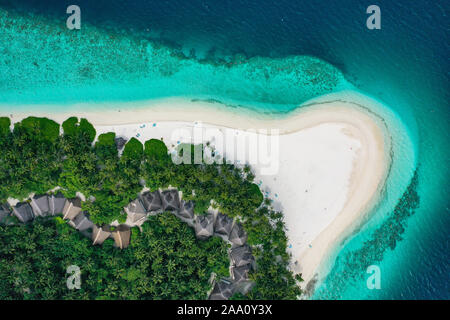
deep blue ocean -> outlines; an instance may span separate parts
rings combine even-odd
[[[420,207],[403,218],[396,234],[399,240],[376,253],[382,257],[379,265],[383,275],[381,290],[365,293],[343,284],[338,291],[335,287],[346,282],[346,257],[358,254],[366,247],[358,237],[346,244],[337,257],[336,265],[314,298],[375,299],[450,299],[450,165],[450,55],[450,1],[435,1],[379,0],[375,1],[335,0],[310,1],[290,0],[267,1],[263,0],[209,0],[169,1],[131,0],[127,1],[99,0],[77,0],[76,4],[82,8],[82,20],[100,28],[154,41],[176,49],[196,59],[218,60],[237,55],[279,58],[300,55],[310,55],[328,62],[341,71],[349,82],[393,109],[407,126],[417,150],[418,160],[417,180],[412,185],[420,198]],[[64,0],[0,0],[0,7],[61,18],[64,23],[66,7],[75,2]],[[381,30],[367,30],[366,25],[366,8],[374,3],[381,8]],[[365,238],[377,232],[372,229],[364,231],[368,233]],[[326,287],[335,289],[333,293],[327,292]]]

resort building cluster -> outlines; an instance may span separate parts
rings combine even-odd
[[[8,217],[15,216],[21,223],[30,223],[37,217],[44,217],[60,215],[74,228],[92,240],[92,245],[100,245],[108,238],[114,239],[115,246],[121,249],[128,247],[130,243],[132,227],[139,226],[146,221],[148,216],[168,211],[172,213],[195,230],[196,237],[200,240],[206,240],[213,236],[218,236],[230,244],[229,254],[230,260],[230,276],[224,279],[214,279],[212,290],[208,295],[209,299],[222,300],[230,298],[234,293],[239,292],[245,295],[252,287],[253,283],[249,278],[250,271],[256,268],[255,259],[247,242],[247,235],[240,223],[219,212],[211,210],[205,215],[195,215],[194,210],[194,202],[181,200],[180,193],[177,189],[159,190],[153,192],[145,191],[123,209],[127,217],[125,223],[117,225],[96,225],[89,218],[89,213],[82,210],[82,201],[79,197],[67,199],[59,192],[55,194],[34,195],[30,200],[18,203],[13,206],[6,204],[0,207],[0,223],[7,223]]]

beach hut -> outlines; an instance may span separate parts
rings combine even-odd
[[[43,217],[49,214],[50,212],[49,200],[47,195],[35,195],[31,200],[31,206],[35,215],[37,216],[41,216]]]
[[[237,267],[233,267],[232,270],[233,280],[236,282],[243,281],[247,281],[249,280],[249,276],[248,275],[251,269],[251,265],[249,264],[248,264],[241,266]]]
[[[178,190],[173,189],[175,190],[166,190],[162,192],[161,193],[161,199],[164,212],[165,211],[175,211],[179,210],[180,206],[180,202]]]
[[[125,211],[127,214],[132,223],[137,223],[144,220],[147,216],[147,213],[140,199],[136,199],[130,203],[125,209]]]
[[[50,214],[53,215],[62,214],[63,212],[66,201],[66,198],[59,192],[58,194],[49,196],[49,200]]]
[[[140,199],[144,207],[147,212],[158,211],[162,210],[162,203],[159,191],[154,191],[156,192],[146,192],[140,195]]]
[[[233,248],[230,253],[231,259],[233,266],[238,267],[250,264],[253,265],[254,261],[254,257],[252,255],[250,247],[248,245],[244,245],[242,246]]]
[[[90,228],[93,228],[94,224],[87,218],[83,212],[80,213],[72,220],[68,223],[73,226],[75,228],[80,231],[84,231]]]
[[[247,235],[242,226],[243,225],[237,224],[236,223],[231,231],[229,238],[229,241],[235,246],[241,246],[245,244],[247,240]]]
[[[175,214],[178,216],[185,219],[193,219],[194,217],[194,203],[191,201],[185,202],[183,199],[180,204],[180,208],[179,211]]]
[[[34,219],[34,214],[32,209],[30,205],[26,202],[22,202],[13,207],[13,213],[21,222],[26,223]]]
[[[207,216],[197,216],[196,218],[194,227],[196,236],[198,239],[205,240],[213,235],[213,230],[214,218],[212,214],[208,214]]]
[[[95,225],[93,225],[93,230],[92,235],[93,245],[99,244],[97,245],[99,245],[103,244],[104,241],[111,236],[111,233],[109,225],[105,225],[100,227]]]
[[[121,249],[128,247],[130,241],[131,231],[129,227],[125,225],[119,225],[112,233],[116,246],[120,248]]]
[[[81,211],[81,200],[78,198],[74,198],[72,199],[67,199],[64,206],[62,214],[63,214],[63,218],[66,219],[73,220]]]
[[[210,300],[226,300],[230,298],[233,294],[233,284],[230,282],[223,280],[216,282],[212,291],[209,297]]]
[[[251,270],[251,264],[247,264],[239,267],[233,267],[232,269],[232,273],[234,290],[240,292],[245,295],[250,290],[254,283],[249,278],[249,274]]]
[[[233,224],[233,220],[227,216],[221,213],[218,213],[214,226],[214,232],[220,235],[224,236],[229,237]]]
[[[118,150],[121,150],[125,145],[127,141],[127,140],[122,137],[118,137],[114,139],[116,146]]]

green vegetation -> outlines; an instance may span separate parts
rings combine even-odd
[[[149,159],[160,160],[167,158],[168,150],[166,146],[162,141],[155,139],[151,139],[145,142],[145,154]]]
[[[89,212],[91,220],[96,223],[109,223],[115,220],[123,221],[126,217],[122,212],[124,206],[137,197],[144,185],[152,190],[160,188],[175,187],[182,191],[184,200],[194,200],[196,214],[203,214],[211,204],[227,216],[239,218],[248,234],[248,242],[252,247],[259,268],[250,276],[257,282],[255,288],[247,295],[251,299],[294,299],[301,293],[293,276],[287,269],[289,257],[286,251],[287,241],[282,214],[271,209],[269,199],[265,199],[258,186],[253,183],[254,176],[248,166],[242,169],[230,164],[175,164],[169,155],[166,145],[162,141],[153,139],[145,142],[144,146],[137,140],[133,138],[126,144],[122,156],[119,156],[114,139],[116,134],[108,133],[100,135],[94,145],[96,133],[92,125],[84,119],[70,118],[62,124],[63,134],[59,136],[59,126],[49,119],[29,118],[16,125],[12,131],[1,129],[9,126],[8,120],[0,120],[0,148],[5,151],[0,155],[0,203],[5,201],[7,197],[26,198],[30,192],[45,192],[59,185],[67,197],[74,197],[77,191],[85,195],[88,201],[83,202],[83,208]],[[187,155],[182,153],[190,150],[193,160],[194,153],[202,150],[201,146],[182,146],[177,154],[182,157]]]
[[[10,132],[10,128],[11,122],[9,118],[4,117],[0,117],[0,135],[6,135]]]
[[[150,217],[148,222],[144,223],[142,233],[134,227],[130,246],[125,250],[119,250],[113,246],[113,240],[109,239],[100,247],[91,245],[91,241],[69,226],[60,218],[46,220],[42,219],[36,220],[32,225],[0,226],[0,299],[205,299],[210,285],[208,281],[212,272],[224,276],[228,271],[229,261],[227,256],[225,243],[217,236],[205,241],[196,240],[193,230],[170,213]],[[66,285],[69,276],[66,272],[69,265],[79,266],[81,270],[81,289],[69,290]]]
[[[8,196],[19,198],[23,198],[32,192],[42,193],[56,186],[61,170],[62,151],[59,147],[60,138],[59,133],[59,125],[53,121],[41,118],[30,117],[20,122],[15,124],[13,131],[5,130],[5,126],[9,123],[9,119],[2,118],[1,122],[0,149],[0,189],[0,201],[4,202]]]
[[[96,133],[95,129],[94,128],[86,119],[81,119],[78,123],[78,119],[76,117],[72,117],[68,119],[62,124],[65,136],[72,136],[85,135],[86,140],[91,141],[91,142],[95,139]]]
[[[132,158],[136,158],[140,161],[143,154],[143,145],[135,138],[131,138],[125,146],[123,153],[124,158],[125,157]]]
[[[115,136],[114,132],[100,135],[94,149],[95,154],[97,157],[97,172],[95,184],[89,194],[96,199],[92,202],[88,201],[83,204],[83,208],[89,212],[92,221],[99,224],[108,223],[117,219],[120,223],[125,221],[126,215],[120,213],[127,204],[136,198],[142,187],[139,183],[139,175],[142,158],[143,145],[137,140],[132,138],[126,145],[122,157],[119,157],[117,149],[114,140]]]

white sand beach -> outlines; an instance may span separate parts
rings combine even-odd
[[[274,208],[283,210],[289,239],[289,250],[292,255],[292,269],[297,273],[301,272],[304,279],[303,288],[313,279],[319,279],[326,274],[325,262],[334,248],[362,222],[366,213],[376,201],[387,174],[389,159],[390,142],[384,122],[375,115],[353,103],[339,101],[323,102],[302,108],[283,118],[274,118],[268,115],[250,111],[246,114],[215,104],[200,102],[191,102],[181,99],[165,99],[159,101],[135,103],[131,106],[123,103],[103,105],[101,111],[73,111],[47,114],[37,113],[32,115],[48,117],[62,123],[69,115],[87,118],[97,128],[97,134],[113,131],[119,136],[127,138],[135,137],[143,142],[151,138],[163,139],[171,149],[181,142],[189,142],[196,129],[203,132],[202,140],[213,145],[219,154],[232,158],[231,151],[222,144],[214,132],[226,133],[250,141],[247,149],[255,152],[254,137],[257,141],[268,142],[266,132],[258,132],[259,128],[267,131],[271,140],[270,157],[259,154],[256,163],[251,164],[256,176],[255,183],[259,184],[264,193],[272,199]],[[250,160],[246,152],[237,153],[236,162],[242,164]],[[12,111],[12,121],[16,122],[29,115]],[[73,106],[72,110],[89,110],[80,105]],[[279,130],[279,137],[274,132],[269,130]]]

